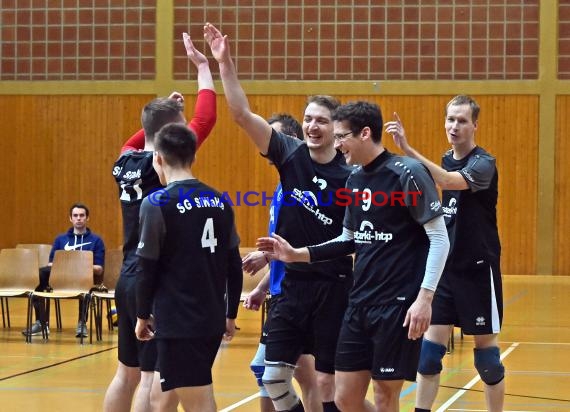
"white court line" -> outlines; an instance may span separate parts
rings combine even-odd
[[[249,402],[259,397],[259,392],[256,393],[233,404],[225,408],[220,410],[219,412],[228,412],[233,410],[244,404]]]
[[[442,412],[446,410],[458,410],[460,409],[445,409],[454,402],[460,397],[469,389],[477,383],[480,379],[479,375],[474,378],[443,405],[435,412]],[[225,408],[220,410],[219,412],[229,412],[259,397],[259,392],[256,393],[233,404]],[[512,352],[519,344],[518,342],[514,342],[506,351],[501,354],[500,359],[502,360]],[[532,412],[530,411],[509,411],[512,412]],[[466,411],[465,409],[461,409],[461,410]]]
[[[475,377],[460,390],[453,395],[448,401],[444,403],[441,407],[436,410],[436,412],[442,412],[446,411],[448,407],[464,394],[471,388],[480,380],[480,376],[478,375]],[[514,342],[506,351],[501,354],[500,359],[502,360],[512,352],[519,344],[518,342]]]

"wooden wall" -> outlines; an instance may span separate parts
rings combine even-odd
[[[555,185],[554,242],[555,247],[554,254],[554,275],[570,275],[570,214],[567,206],[570,202],[570,142],[568,137],[570,136],[570,96],[558,96],[556,103],[556,163]]]
[[[0,240],[0,248],[11,247],[18,243],[51,243],[56,234],[69,228],[68,207],[75,201],[85,202],[91,209],[91,228],[102,236],[110,249],[121,245],[121,224],[117,190],[111,174],[111,167],[124,140],[140,127],[140,109],[153,95],[29,95],[0,95],[2,126],[0,133],[0,148],[4,161],[3,171],[0,175],[0,186],[3,192],[0,213],[4,222]],[[536,274],[536,257],[538,200],[538,132],[539,98],[535,95],[508,95],[496,96],[474,95],[482,107],[477,141],[498,158],[500,194],[498,212],[500,233],[503,247],[502,269],[505,274]],[[218,96],[218,121],[210,137],[198,154],[195,173],[201,179],[236,198],[236,192],[254,191],[271,193],[277,181],[277,174],[257,152],[254,146],[230,119],[223,96]],[[444,117],[443,108],[451,96],[412,96],[344,95],[339,97],[343,102],[359,99],[371,100],[380,104],[386,121],[396,110],[402,118],[411,142],[429,157],[438,162],[447,145],[443,125]],[[570,258],[567,253],[570,237],[561,227],[568,227],[563,206],[570,192],[562,187],[567,179],[561,179],[570,169],[558,161],[557,197],[556,228],[556,272],[570,275]],[[257,237],[266,233],[268,207],[236,206],[238,228],[244,247],[253,245]],[[286,110],[301,120],[305,99],[304,95],[256,95],[249,98],[252,109],[263,116]],[[570,146],[560,137],[569,134],[567,116],[558,115],[558,153],[563,154]],[[559,98],[559,113],[568,113],[569,98]],[[187,95],[187,117],[191,118],[193,97]],[[396,150],[388,135],[385,144],[391,150]]]

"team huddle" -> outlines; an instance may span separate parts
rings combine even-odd
[[[270,209],[268,236],[258,238],[257,250],[241,259],[232,206],[211,200],[223,194],[195,177],[191,171],[196,152],[216,122],[216,94],[207,58],[183,35],[188,57],[198,70],[198,91],[193,119],[186,123],[182,94],[176,93],[149,102],[142,110],[143,129],[126,142],[113,168],[123,214],[124,260],[116,292],[119,323],[118,368],[104,398],[105,411],[129,411],[134,400],[135,411],[175,411],[179,402],[186,411],[215,412],[211,370],[221,341],[234,337],[244,271],[254,274],[269,263],[270,271],[244,301],[244,307],[258,311],[269,292],[268,315],[251,367],[260,389],[260,411],[397,411],[404,380],[417,381],[416,411],[429,411],[435,402],[447,344],[454,324],[474,338],[474,364],[484,384],[488,411],[503,411],[504,371],[497,342],[503,315],[499,241],[496,218],[498,176],[494,157],[474,143],[480,107],[470,96],[456,95],[445,107],[445,131],[451,148],[444,156],[440,167],[411,147],[398,114],[385,123],[379,105],[364,100],[340,104],[333,96],[319,95],[308,97],[301,124],[287,113],[266,119],[252,112],[232,61],[228,38],[210,24],[204,25],[204,37],[218,66],[228,108],[236,124],[243,129],[259,151],[277,170],[280,177]],[[389,153],[381,142],[384,133],[391,136],[404,155]],[[370,382],[374,392],[374,403],[365,399]],[[184,193],[208,193],[208,199],[189,195]],[[293,385],[293,377],[300,383],[300,396]],[[146,196],[162,188],[152,201]]]

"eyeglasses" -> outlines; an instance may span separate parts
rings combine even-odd
[[[334,138],[337,142],[344,141],[347,136],[354,133],[351,131],[348,132],[343,134],[334,134],[333,136]]]

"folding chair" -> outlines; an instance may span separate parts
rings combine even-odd
[[[103,305],[104,300],[106,304],[108,324],[108,330],[113,330],[113,323],[111,319],[111,301],[115,299],[115,291],[116,285],[120,276],[123,260],[123,254],[122,249],[116,249],[114,250],[107,250],[105,254],[105,262],[103,282],[105,287],[101,289],[95,289],[92,291],[93,305],[91,305],[90,332],[90,344],[92,341],[92,330],[93,322],[95,323],[96,337],[97,341],[102,340],[102,327]]]
[[[74,251],[56,250],[54,257],[50,277],[50,284],[53,288],[53,292],[33,292],[30,296],[28,303],[28,314],[27,329],[30,330],[32,323],[32,301],[33,297],[38,297],[46,299],[82,299],[84,303],[82,318],[85,321],[91,299],[91,290],[93,286],[93,251]],[[48,340],[48,336],[45,332],[45,321],[42,321],[42,335],[44,340]],[[26,342],[31,343],[32,334],[26,335]],[[83,334],[80,337],[80,343],[83,344]]]
[[[16,245],[16,248],[34,249],[38,251],[39,257],[39,268],[44,267],[48,265],[49,261],[49,256],[52,248],[52,244],[28,243],[21,243]],[[55,316],[57,329],[59,330],[62,328],[60,306],[59,301],[56,301],[55,308]],[[48,312],[49,315],[49,309]]]
[[[47,266],[49,262],[49,255],[51,251],[52,245],[50,244],[17,244],[15,248],[33,249],[37,249],[39,256],[39,267]]]
[[[34,291],[38,281],[38,251],[29,249],[18,248],[16,249],[2,249],[0,252],[0,297],[2,300],[2,313],[3,327],[6,327],[6,319],[9,328],[11,327],[8,300],[11,297],[24,297],[29,298],[30,294]],[[6,314],[4,311],[4,301],[6,308]]]

